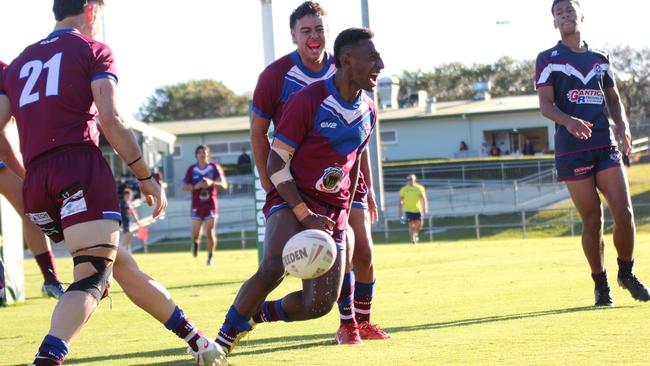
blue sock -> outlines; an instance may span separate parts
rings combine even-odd
[[[347,272],[344,276],[340,296],[337,302],[340,314],[341,323],[356,323],[355,319],[353,315],[353,311],[352,307],[353,301],[354,287],[355,279],[354,272]]]
[[[226,323],[223,325],[229,324],[233,328],[239,333],[240,332],[247,331],[252,329],[251,325],[249,324],[249,320],[239,313],[234,306],[231,306],[226,316]]]
[[[225,322],[224,322],[217,335],[216,342],[229,351],[240,332],[248,331],[252,329],[247,318],[240,314],[233,305],[230,308],[226,316]]]
[[[59,338],[51,335],[46,335],[41,345],[37,354],[37,360],[40,358],[46,358],[55,361],[60,365],[63,364],[63,361],[69,350],[66,342]],[[34,363],[38,362],[35,359]]]
[[[355,284],[354,299],[354,308],[356,321],[359,323],[368,322],[370,321],[371,308],[374,291],[375,281],[371,283],[362,283],[357,281]]]
[[[168,330],[175,331],[181,324],[185,320],[185,316],[182,310],[177,306],[176,307],[173,312],[169,319],[164,323],[164,325]]]

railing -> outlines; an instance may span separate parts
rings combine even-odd
[[[409,174],[415,174],[420,182],[428,184],[442,181],[443,182],[463,183],[468,181],[473,183],[480,182],[492,183],[518,180],[522,177],[528,177],[539,176],[550,170],[554,170],[554,162],[551,158],[546,160],[522,160],[512,161],[459,164],[439,165],[409,166],[392,167],[384,169],[384,183],[385,191],[398,191],[405,183],[405,177]]]

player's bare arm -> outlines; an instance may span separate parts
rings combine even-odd
[[[224,189],[224,190],[228,188],[228,185],[226,176],[221,166],[219,165],[218,164],[217,169],[219,173],[219,179],[213,181],[212,184],[213,185],[218,188]]]
[[[290,171],[290,163],[295,149],[278,139],[274,139],[272,145],[267,164],[267,174],[280,195],[287,203],[292,210],[298,221],[307,229],[320,229],[332,234],[335,223],[327,217],[315,213],[310,210],[305,203],[299,193]]]
[[[266,164],[268,160],[270,149],[270,145],[268,137],[268,132],[270,124],[270,120],[253,113],[251,124],[251,135],[252,149],[261,184],[265,191],[269,191],[273,186],[267,173]]]
[[[10,125],[11,117],[11,107],[9,99],[6,95],[0,95],[0,159],[16,174],[24,180],[25,170],[23,164],[17,157],[11,143],[7,137],[7,130]]]
[[[423,189],[422,194],[421,201],[423,206],[424,212],[424,214],[428,214],[429,212],[428,205],[428,201],[426,195],[426,191],[424,190]]]
[[[378,210],[374,196],[372,174],[370,167],[370,158],[367,147],[362,154],[360,168],[365,180],[368,192],[367,197],[368,209],[371,223],[378,221]]]
[[[104,136],[119,155],[128,165],[139,181],[139,185],[141,190],[146,197],[149,205],[153,205],[152,196],[155,200],[156,206],[152,214],[155,218],[165,211],[167,204],[165,192],[153,177],[142,156],[142,153],[132,133],[119,113],[116,104],[116,86],[114,81],[110,79],[105,78],[92,81],[91,86],[93,96],[101,123]]]
[[[590,139],[593,125],[592,123],[569,115],[563,112],[556,106],[553,88],[552,86],[543,86],[538,88],[538,95],[541,113],[546,117],[567,128],[570,133],[577,138],[585,140]]]
[[[350,180],[350,187],[349,191],[351,194],[350,193],[349,205],[348,207],[352,208],[352,202],[354,198],[354,194],[356,191],[358,184],[359,173],[360,169],[360,164],[361,158],[359,155],[351,169],[349,174]]]
[[[624,107],[621,100],[620,95],[616,86],[605,89],[605,97],[608,109],[611,117],[614,121],[616,126],[616,134],[618,139],[623,145],[622,151],[625,155],[629,155],[631,151],[632,139],[628,121],[627,118]]]

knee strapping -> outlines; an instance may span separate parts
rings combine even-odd
[[[83,255],[74,257],[73,260],[75,266],[85,263],[90,263],[95,268],[97,272],[90,276],[72,283],[66,291],[82,291],[91,295],[99,301],[108,296],[108,290],[109,284],[108,280],[112,272],[113,260],[109,258]]]

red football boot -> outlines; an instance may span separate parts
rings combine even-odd
[[[354,323],[345,324],[341,324],[336,334],[336,340],[339,345],[343,345],[345,344],[349,345],[356,344],[361,344],[362,342],[360,336],[358,325]]]
[[[391,339],[391,336],[383,330],[376,324],[368,322],[363,322],[358,324],[359,334],[362,340],[380,340]]]

